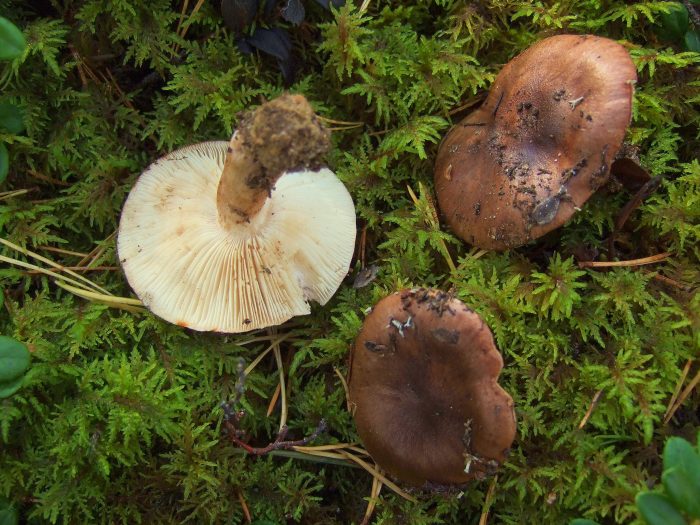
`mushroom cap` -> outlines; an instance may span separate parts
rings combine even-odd
[[[227,229],[222,226],[217,211],[217,190],[229,142],[215,141],[184,147],[152,163],[139,178],[124,206],[119,227],[118,246],[119,258],[131,287],[147,308],[167,321],[196,330],[224,332],[240,332],[279,324],[294,316],[310,313],[309,299],[325,304],[335,292],[347,272],[353,252],[356,231],[354,205],[345,187],[330,170],[289,172],[280,177],[262,209],[246,223]]]
[[[506,64],[497,77],[484,104],[451,129],[439,148],[435,169],[436,191],[441,209],[447,222],[456,234],[469,243],[485,249],[503,250],[520,246],[564,224],[607,179],[610,166],[623,141],[631,117],[632,97],[637,72],[627,50],[612,40],[594,36],[560,35],[539,41]]]
[[[401,291],[381,300],[367,317],[352,349],[349,382],[349,398],[358,432],[366,448],[377,463],[389,473],[407,483],[418,486],[427,483],[458,484],[490,474],[505,458],[515,436],[516,425],[512,399],[496,382],[504,361],[496,348],[490,330],[480,317],[461,302],[438,290],[417,289]]]

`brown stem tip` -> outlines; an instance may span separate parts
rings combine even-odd
[[[323,165],[323,158],[330,147],[330,133],[322,124],[305,98],[301,95],[285,94],[243,115],[237,131],[230,142],[217,194],[217,204],[222,224],[229,227],[238,223],[246,222],[261,209],[265,201],[269,197],[276,182],[284,173],[310,169],[316,171]]]
[[[243,149],[251,154],[256,165],[257,169],[247,174],[246,183],[250,188],[263,188],[269,192],[276,181],[283,173],[303,169],[318,169],[322,164],[323,158],[330,148],[330,132],[323,126],[305,97],[298,95],[285,94],[244,115],[239,127],[239,133]]]

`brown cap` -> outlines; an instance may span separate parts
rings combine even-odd
[[[439,290],[415,289],[401,291],[381,300],[367,317],[352,350],[349,383],[350,404],[361,439],[374,460],[389,473],[407,483],[418,486],[426,483],[457,484],[492,473],[505,458],[514,438],[516,426],[512,399],[496,382],[504,361],[494,344],[491,332],[481,318],[460,301]]]
[[[453,231],[467,242],[482,248],[500,250],[518,247],[564,224],[607,179],[610,166],[623,141],[630,119],[636,69],[625,48],[609,39],[592,36],[560,35],[540,41],[509,62],[498,75],[484,104],[450,131],[440,146],[435,169],[435,184],[441,210]]]

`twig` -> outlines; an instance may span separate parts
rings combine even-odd
[[[284,441],[288,432],[288,427],[285,425],[279,432],[275,440],[264,447],[253,447],[243,441],[239,437],[239,432],[228,417],[231,412],[226,409],[227,405],[222,402],[222,407],[225,413],[224,425],[228,431],[228,435],[232,442],[245,450],[252,455],[264,455],[275,450],[288,450],[294,447],[306,445],[316,439],[319,435],[327,430],[327,423],[322,419],[315,430],[308,436],[299,440]]]
[[[664,415],[664,424],[670,419],[668,417],[672,410],[674,406],[683,385],[692,365],[693,361],[692,359],[688,359],[688,360],[682,371],[673,394],[668,404],[667,410]]]
[[[300,440],[290,441],[284,441],[288,432],[288,428],[286,424],[282,425],[275,440],[265,447],[253,447],[241,440],[243,432],[236,427],[245,414],[245,411],[232,408],[238,405],[245,391],[245,382],[247,374],[243,360],[239,359],[237,366],[237,378],[234,389],[235,393],[234,398],[230,404],[224,401],[220,405],[224,413],[224,425],[232,442],[245,450],[249,453],[255,455],[263,455],[275,450],[286,449],[290,449],[297,446],[302,446],[306,445],[315,439],[323,432],[327,429],[326,421],[322,419],[315,430],[311,435]],[[283,385],[281,389],[283,392]]]
[[[650,273],[652,274],[652,278],[657,280],[663,283],[677,288],[686,292],[691,290],[692,286],[686,283],[681,282],[670,278],[657,272],[643,272],[648,274]]]
[[[578,427],[579,430],[583,428],[587,423],[600,400],[604,390],[600,388],[594,395],[592,399],[588,409],[579,424]]]
[[[628,267],[652,264],[663,261],[672,255],[670,252],[664,252],[659,254],[647,257],[624,261],[582,261],[577,264],[581,268],[593,268],[616,267]]]

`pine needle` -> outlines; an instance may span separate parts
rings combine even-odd
[[[350,404],[349,388],[347,382],[345,378],[337,367],[334,367],[334,372],[338,377],[345,392],[346,406],[349,413],[351,411]]]
[[[664,425],[670,420],[669,415],[671,412],[679,395],[683,385],[692,365],[693,361],[692,359],[688,359],[682,371],[673,394],[668,404],[667,409],[664,415]]]
[[[628,267],[652,264],[663,261],[672,255],[669,251],[656,255],[642,258],[624,261],[582,261],[577,264],[581,268],[592,268],[615,267]]]
[[[406,500],[416,503],[418,500],[404,491],[375,468],[365,461],[347,451],[341,451],[340,454],[345,457],[358,464],[368,472],[378,479],[385,485]]]
[[[690,395],[694,389],[700,382],[700,370],[685,389],[683,390],[671,411],[670,411],[664,420],[665,425],[672,419],[676,412]]]
[[[485,525],[487,524],[489,512],[495,492],[496,484],[497,486],[498,476],[496,475],[491,482],[488,489],[486,494],[482,511],[479,522],[479,525]]]
[[[368,503],[361,525],[368,525],[370,521],[371,517],[374,512],[382,486],[383,486],[382,482],[377,477],[373,477],[373,480]]]

